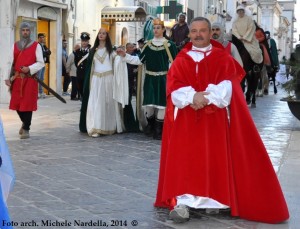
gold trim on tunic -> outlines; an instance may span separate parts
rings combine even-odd
[[[107,54],[106,49],[101,57],[98,53],[98,52],[95,53],[94,58],[98,59],[103,65],[103,63],[108,53]]]
[[[108,71],[99,73],[100,72],[93,72],[93,76],[102,77],[110,75],[114,74],[113,73],[113,71],[111,70]]]
[[[167,73],[167,71],[153,72],[154,71],[145,70],[145,73],[152,76],[157,76],[166,75]]]
[[[151,40],[147,43],[149,48],[154,51],[160,51],[165,49],[165,48],[164,44],[157,46],[153,44]],[[169,43],[167,43],[167,46],[169,47],[172,45]]]

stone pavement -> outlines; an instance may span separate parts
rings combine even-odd
[[[71,228],[139,228],[156,229],[179,228],[210,228],[217,229],[226,228],[237,229],[242,228],[283,229],[300,228],[300,181],[299,177],[300,171],[300,122],[290,112],[286,103],[278,100],[285,95],[280,89],[277,95],[272,94],[257,99],[257,108],[252,108],[251,112],[277,172],[290,210],[291,217],[288,222],[277,225],[271,225],[232,218],[225,213],[217,215],[208,215],[201,212],[192,212],[193,216],[190,221],[184,224],[175,224],[168,219],[168,211],[164,209],[157,209],[153,207],[156,191],[160,154],[160,141],[153,140],[139,133],[129,133],[119,134],[94,139],[78,132],[78,126],[80,102],[67,100],[67,105],[51,97],[39,101],[39,110],[34,113],[30,140],[19,140],[18,131],[21,124],[16,113],[7,109],[7,104],[0,104],[0,110],[4,125],[7,140],[13,161],[16,175],[16,183],[8,202],[9,209],[15,229],[24,228]]]

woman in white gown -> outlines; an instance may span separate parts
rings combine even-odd
[[[88,59],[88,66],[84,82],[84,89],[80,119],[80,131],[87,132],[89,136],[98,137],[101,135],[108,135],[122,132],[123,130],[120,112],[121,105],[124,106],[128,104],[128,83],[127,68],[126,64],[113,50],[112,44],[109,35],[105,29],[101,28],[96,39],[93,47],[90,51]]]

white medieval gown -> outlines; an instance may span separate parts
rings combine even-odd
[[[128,104],[128,75],[126,62],[114,53],[109,56],[105,48],[97,50],[94,55],[90,78],[90,92],[87,109],[86,122],[87,131],[90,137],[94,134],[101,134],[108,135],[113,134],[116,132],[120,133],[124,130],[120,112],[121,108]]]

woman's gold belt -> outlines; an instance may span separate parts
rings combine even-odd
[[[99,73],[100,72],[94,72],[93,75],[98,77],[102,77],[110,75],[114,74],[113,73],[113,71],[111,70],[108,71]]]

